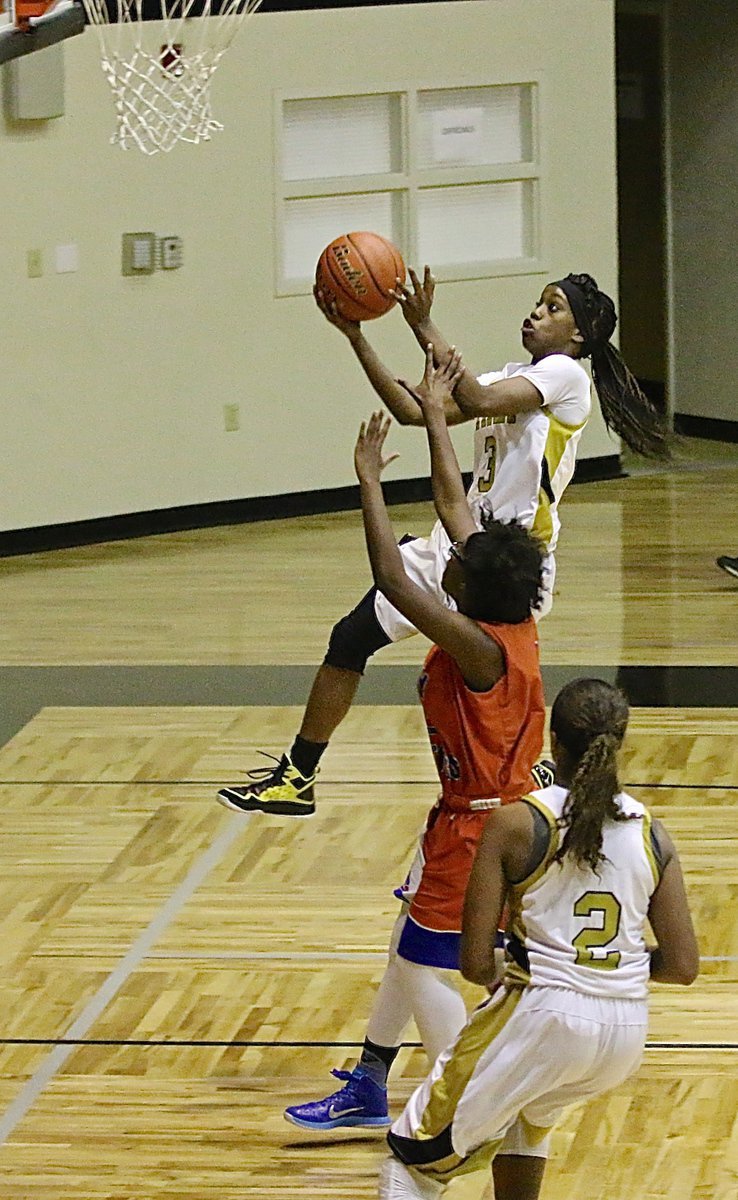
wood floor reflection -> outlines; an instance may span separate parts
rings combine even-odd
[[[0,753],[0,911],[3,915],[0,957],[0,1111],[6,1114],[0,1157],[0,1197],[55,1200],[238,1196],[358,1200],[373,1196],[384,1139],[365,1130],[314,1137],[283,1122],[282,1107],[329,1091],[330,1069],[353,1063],[380,975],[396,904],[390,891],[403,875],[422,817],[435,795],[433,767],[417,708],[361,708],[350,715],[330,752],[315,818],[301,821],[231,815],[213,803],[214,780],[237,777],[259,747],[276,748],[290,735],[297,709],[45,709]],[[735,1197],[738,1108],[735,1067],[738,1050],[738,841],[735,746],[738,710],[636,710],[622,772],[627,785],[667,822],[682,855],[703,956],[702,976],[690,990],[654,987],[648,1053],[639,1075],[605,1098],[571,1111],[556,1132],[544,1200],[696,1200]],[[421,1050],[406,1049],[397,1062],[390,1091],[395,1111],[426,1069]],[[193,889],[187,881],[220,838],[224,849]],[[81,1024],[84,1032],[55,1068],[55,1043]],[[457,1200],[474,1200],[484,1181],[471,1179],[448,1193]],[[88,1019],[112,978],[117,987]],[[157,937],[137,953],[152,927]]]
[[[331,1069],[353,1063],[382,968],[396,904],[391,890],[403,876],[422,820],[435,795],[434,770],[418,708],[404,705],[357,706],[341,727],[323,761],[316,817],[306,821],[232,815],[214,803],[215,789],[258,763],[257,750],[279,754],[299,722],[300,689],[285,687],[284,704],[97,706],[82,693],[65,708],[46,704],[0,751],[0,1200],[335,1200],[373,1198],[384,1138],[369,1131],[337,1132],[320,1140],[282,1120],[284,1105],[328,1093]],[[667,822],[681,854],[701,944],[702,972],[692,989],[653,988],[649,1047],[639,1073],[615,1092],[568,1113],[555,1135],[542,1200],[736,1200],[738,1182],[738,705],[718,706],[705,674],[693,707],[636,707],[623,760],[623,783]],[[362,594],[368,575],[357,513],[207,530],[0,561],[0,668],[178,665],[224,665],[294,666],[319,662],[329,626]],[[738,552],[738,464],[728,458],[573,488],[566,499],[554,612],[541,628],[543,661],[551,665],[738,666],[738,585],[714,567],[717,554]],[[422,1052],[410,1045],[400,1055],[391,1079],[390,1102],[396,1112],[426,1069]],[[432,516],[428,505],[393,509],[397,532],[427,530]],[[417,665],[424,651],[420,638],[387,651],[383,662]],[[477,1200],[486,1181],[472,1178],[450,1190],[448,1200]]]

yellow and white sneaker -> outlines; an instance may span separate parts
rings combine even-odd
[[[314,790],[315,774],[309,778],[302,777],[285,753],[280,760],[273,760],[278,764],[273,768],[257,768],[246,773],[254,782],[250,785],[225,787],[218,792],[217,799],[223,805],[235,811],[245,812],[258,811],[277,815],[308,816],[315,812]]]

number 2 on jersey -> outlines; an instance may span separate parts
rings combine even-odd
[[[577,900],[573,910],[575,916],[590,918],[596,914],[599,918],[595,924],[585,926],[576,936],[572,943],[576,951],[576,964],[603,970],[612,970],[617,968],[621,959],[621,952],[614,950],[596,954],[614,940],[618,933],[621,914],[621,904],[611,892],[588,891]]]

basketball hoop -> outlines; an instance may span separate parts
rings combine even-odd
[[[221,59],[235,37],[244,19],[257,9],[262,0],[156,0],[160,18],[154,21],[144,19],[145,0],[83,0],[89,22],[96,27],[100,43],[102,68],[115,98],[117,129],[110,141],[125,149],[136,147],[146,154],[169,151],[180,141],[198,144],[223,127],[212,115],[210,94],[211,79]],[[153,15],[149,7],[145,8],[147,17]]]

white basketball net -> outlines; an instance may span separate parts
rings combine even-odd
[[[143,0],[83,0],[89,21],[96,29],[100,40],[102,67],[115,98],[117,129],[110,141],[124,148],[136,147],[147,154],[170,151],[178,141],[198,143],[223,127],[212,115],[210,95],[210,81],[221,59],[235,37],[245,17],[255,12],[262,0],[165,0],[158,0],[161,14],[158,21],[143,21]]]

